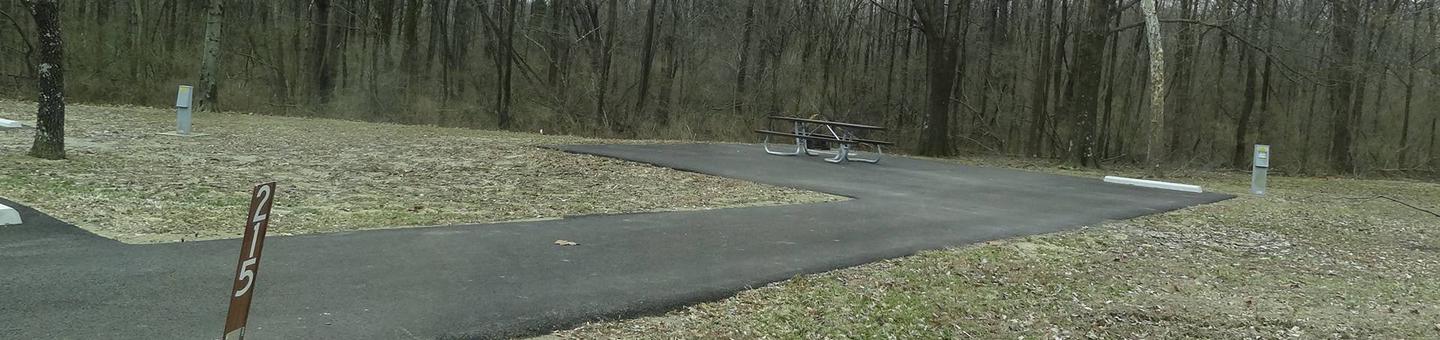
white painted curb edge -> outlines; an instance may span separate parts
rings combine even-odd
[[[14,209],[10,207],[4,205],[0,205],[0,226],[7,225],[15,224],[19,224],[22,222],[19,213]]]
[[[1202,192],[1201,186],[1165,182],[1112,176],[1105,176],[1103,180],[1108,183],[1112,183],[1154,188],[1187,192],[1199,193]]]

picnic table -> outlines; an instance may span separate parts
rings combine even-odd
[[[767,116],[767,122],[778,122],[791,124],[789,132],[761,129],[753,130],[764,136],[763,146],[766,152],[773,155],[792,156],[804,154],[810,156],[825,154],[835,156],[824,160],[833,163],[839,163],[847,161],[856,161],[877,164],[882,153],[882,146],[894,145],[891,142],[862,138],[869,131],[884,131],[885,127],[808,118],[777,116]],[[769,140],[773,137],[789,137],[795,139],[795,151],[776,151],[771,149]],[[828,151],[809,148],[810,141],[821,141],[839,144],[839,151]],[[867,147],[875,154],[875,158],[858,158],[854,150],[858,146]]]

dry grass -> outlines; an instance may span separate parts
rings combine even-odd
[[[1247,195],[1245,174],[1194,172],[1174,179],[1240,195],[1237,199],[1073,231],[990,242],[797,278],[660,316],[591,324],[555,335],[567,338],[1440,338],[1440,250],[1440,218],[1374,196],[1385,195],[1431,210],[1440,209],[1440,185],[1432,183],[1321,178],[1274,178],[1269,196]],[[540,144],[597,142],[580,138],[231,114],[201,114],[196,128],[212,136],[184,140],[153,133],[171,129],[171,112],[154,109],[77,106],[71,107],[71,161],[41,161],[23,156],[30,132],[0,131],[0,195],[29,204],[107,236],[135,242],[234,237],[249,184],[274,178],[284,190],[277,201],[277,233],[304,233],[410,225],[496,221],[577,214],[682,209],[829,200],[833,197],[536,148]],[[964,162],[1091,176],[1097,172],[1055,168],[1043,163],[970,158]],[[28,118],[29,103],[0,102],[0,118]]]
[[[1236,339],[1243,338],[1440,338],[1440,235],[1440,218],[1374,196],[1385,195],[1432,210],[1440,209],[1440,185],[1432,183],[1314,178],[1272,178],[1271,194],[1261,197],[1246,194],[1248,175],[1236,173],[1194,173],[1177,179],[1240,196],[1232,200],[1073,231],[997,241],[896,259],[821,274],[801,276],[716,302],[702,304],[660,316],[590,324],[554,335],[561,338],[781,338],[980,338],[985,339],[1158,338]],[[1095,176],[1099,173],[1012,164],[1049,171]]]
[[[476,223],[595,214],[698,209],[827,201],[838,197],[678,171],[599,157],[568,154],[537,146],[601,141],[574,137],[241,114],[196,114],[195,130],[209,136],[184,138],[156,134],[173,130],[174,111],[147,108],[73,105],[67,111],[69,161],[44,161],[25,156],[33,130],[0,130],[0,196],[32,206],[101,235],[127,242],[142,243],[238,237],[251,184],[272,180],[279,182],[272,233],[283,235],[408,226]],[[33,103],[0,101],[0,118],[33,122]]]

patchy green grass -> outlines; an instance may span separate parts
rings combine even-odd
[[[278,182],[272,234],[286,235],[407,226],[477,223],[559,217],[570,215],[699,209],[828,201],[839,197],[666,169],[600,157],[569,154],[538,147],[556,144],[615,142],[574,137],[228,113],[195,115],[195,131],[210,135],[190,139],[157,134],[174,130],[174,111],[133,107],[70,105],[67,111],[67,161],[46,161],[25,156],[34,130],[0,130],[0,196],[29,205],[106,237],[137,243],[239,237],[251,184],[273,180]],[[0,101],[0,118],[32,122],[34,103]]]
[[[1174,338],[1223,339],[1254,338],[1440,338],[1440,218],[1375,196],[1384,195],[1434,211],[1440,208],[1440,185],[1432,183],[1315,178],[1272,178],[1271,192],[1262,198],[1248,194],[1248,174],[1200,172],[1173,179],[1240,196],[1233,200],[1072,231],[989,242],[796,278],[659,316],[589,324],[552,335],[561,338],[902,338],[1058,339],[1063,338]],[[1048,168],[1031,164],[1004,164],[1095,177],[1099,172]],[[970,163],[998,164],[993,160],[966,160]]]

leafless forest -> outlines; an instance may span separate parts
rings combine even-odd
[[[72,102],[169,106],[177,84],[197,84],[203,108],[397,122],[619,137],[748,140],[764,116],[823,114],[833,119],[889,126],[889,136],[912,152],[931,155],[996,154],[1052,158],[1087,166],[1145,160],[1150,117],[1150,53],[1138,0],[320,0],[255,1],[221,0],[97,0],[61,2],[68,96]],[[1440,7],[1432,0],[1162,0],[1158,2],[1165,63],[1164,155],[1167,167],[1248,167],[1251,143],[1273,144],[1276,169],[1293,173],[1433,173],[1440,165],[1436,123],[1440,118]],[[0,96],[34,100],[38,36],[28,8],[20,0],[0,0]]]

